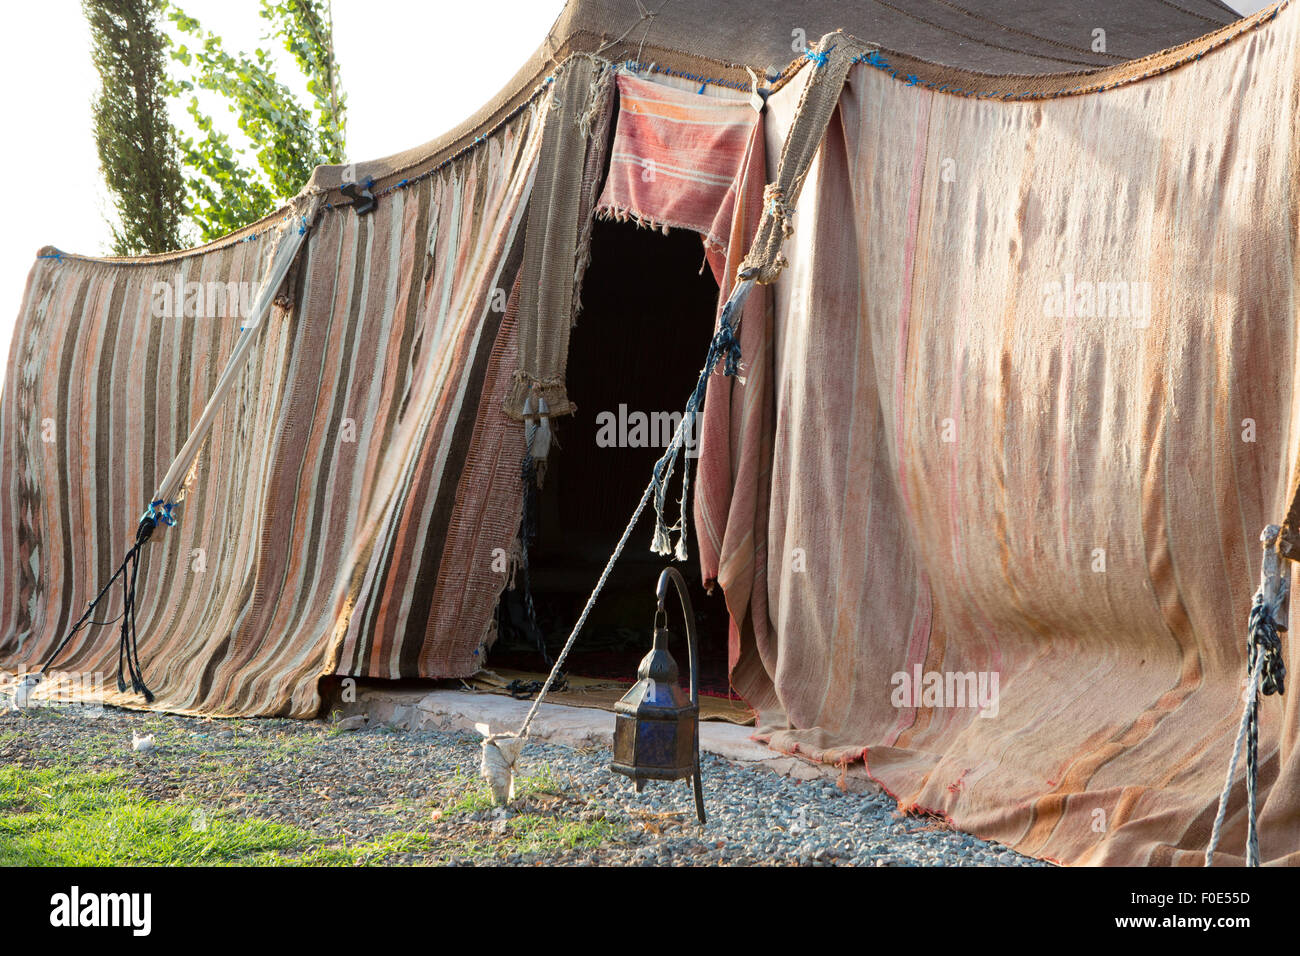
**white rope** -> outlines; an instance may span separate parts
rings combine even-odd
[[[1232,789],[1236,769],[1247,734],[1252,711],[1256,703],[1259,684],[1263,668],[1265,655],[1260,652],[1256,658],[1244,697],[1246,701],[1223,789],[1220,798],[1209,844],[1206,853],[1204,866],[1212,866],[1214,854],[1220,839],[1222,825],[1225,819],[1228,800]]]
[[[514,767],[526,741],[530,726],[543,700],[559,674],[614,566],[624,550],[636,525],[659,484],[658,476],[653,476],[643,493],[570,634],[518,731],[511,733],[491,734],[488,725],[480,724],[476,727],[483,736],[480,775],[489,783],[494,801],[499,805],[512,801],[514,794]],[[664,457],[673,460],[684,444],[689,415],[682,417]]]
[[[514,765],[526,740],[530,725],[540,705],[561,669],[612,569],[625,546],[656,485],[653,478],[643,495],[562,650],[518,731],[504,734],[489,734],[487,725],[478,725],[478,729],[483,735],[480,775],[489,783],[495,802],[499,805],[513,800],[514,788]],[[683,432],[680,423],[671,448],[675,446]]]
[[[544,684],[534,701],[516,736],[524,738],[539,707],[560,671],[578,635],[585,623],[615,564],[622,553],[642,513],[662,481],[666,485],[672,471],[672,465],[684,444],[686,431],[691,425],[694,416],[688,414],[683,416],[661,461],[666,460],[668,464],[662,478],[656,473],[646,488],[566,642]],[[725,316],[735,316],[732,326],[733,332],[738,331],[740,318],[738,314],[754,283],[752,277],[746,277],[736,284],[723,307],[721,314]],[[712,366],[705,368],[705,376],[711,375],[713,370]],[[715,364],[720,356],[713,356]],[[695,408],[695,414],[699,415],[700,409]],[[683,514],[682,522],[687,521]]]
[[[494,798],[499,804],[513,799],[514,764],[521,752],[532,722],[548,692],[563,668],[565,661],[647,505],[668,484],[676,458],[684,446],[686,433],[701,410],[702,391],[717,362],[725,356],[719,350],[719,338],[715,336],[700,379],[665,453],[656,464],[654,473],[633,512],[568,638],[518,730],[514,733],[492,734],[486,725],[477,726],[484,737],[480,773],[492,788]],[[740,324],[740,312],[757,276],[754,269],[741,272],[720,313],[720,326],[729,323],[733,343]],[[689,486],[689,458],[684,465],[682,512],[680,518],[678,552],[683,559],[687,519],[686,514]],[[660,519],[656,524],[657,536],[662,522],[661,498],[655,506]],[[526,432],[526,439],[531,450],[532,436]]]

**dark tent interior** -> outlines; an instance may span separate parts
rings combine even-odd
[[[568,365],[569,390],[578,410],[552,422],[559,451],[552,454],[543,484],[528,505],[535,518],[536,536],[529,551],[529,579],[545,656],[528,621],[521,576],[516,574],[516,588],[504,592],[499,610],[497,642],[489,653],[487,666],[545,673],[563,645],[670,437],[668,414],[675,423],[696,380],[713,331],[718,292],[698,235],[678,229],[665,233],[627,223],[600,221],[594,227],[591,263],[583,285],[583,309],[572,332]],[[650,551],[654,514],[647,506],[566,664],[566,672],[582,676],[631,680],[651,641],[656,579],[669,560]],[[727,694],[727,613],[720,588],[707,595],[700,581],[698,557],[691,539],[687,564],[679,566],[688,581],[700,630],[703,690],[716,694]],[[670,629],[681,637],[679,610],[670,609]],[[685,675],[685,644],[673,648]],[[672,498],[680,496],[680,484],[674,476]]]

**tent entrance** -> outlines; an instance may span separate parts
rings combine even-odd
[[[705,263],[699,235],[675,229],[668,234],[624,223],[597,221],[582,296],[584,308],[571,335],[567,372],[568,391],[578,410],[553,422],[559,449],[553,452],[543,487],[536,496],[537,536],[529,555],[534,606],[550,659],[558,654],[643,491],[697,379],[713,332],[719,289]],[[655,584],[668,559],[650,552],[654,512],[647,506],[569,658],[565,669],[571,676],[631,680],[651,643]],[[720,588],[710,597],[702,588],[693,526],[688,541],[689,562],[678,566],[688,580],[700,630],[702,688],[709,693],[726,695],[728,617]],[[488,655],[488,668],[543,672],[550,668],[527,629],[522,587],[504,592],[498,611],[498,638]],[[687,660],[679,609],[671,611],[669,625],[680,641],[673,649],[686,680]],[[674,475],[671,513],[675,519],[679,486]]]

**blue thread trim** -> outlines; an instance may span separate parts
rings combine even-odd
[[[698,74],[668,69],[657,64],[640,62],[633,59],[626,59],[620,66],[634,73],[647,72],[670,76],[701,83],[703,85],[715,85],[750,93],[752,86],[742,83],[714,77],[709,77]]]
[[[835,48],[834,44],[826,50],[819,51],[812,48],[806,49],[804,54],[805,58],[813,62],[817,69],[821,69],[825,67],[828,60],[829,52]]]
[[[55,253],[47,255],[41,255],[36,258],[41,259],[53,259],[57,261],[62,261],[63,257],[63,253],[57,250]]]

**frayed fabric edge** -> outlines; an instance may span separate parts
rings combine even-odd
[[[699,234],[707,247],[725,252],[728,242],[692,224],[668,220],[662,220],[630,207],[605,201],[595,210],[595,218],[605,221],[630,222],[641,228],[646,228],[668,235],[670,229],[681,229]]]

